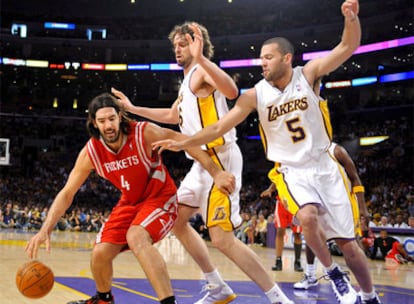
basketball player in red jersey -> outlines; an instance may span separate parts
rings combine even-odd
[[[90,174],[91,170],[95,170],[99,175],[113,183],[121,192],[121,196],[107,221],[97,236],[95,245],[92,252],[91,269],[96,284],[97,294],[90,299],[70,302],[70,304],[111,304],[115,302],[110,289],[113,273],[112,261],[122,250],[131,249],[147,276],[162,304],[176,303],[170,280],[164,260],[153,244],[163,238],[173,227],[177,214],[177,205],[176,186],[162,162],[161,157],[150,146],[156,140],[170,138],[183,138],[181,134],[168,129],[161,128],[152,123],[130,121],[114,96],[104,93],[94,98],[89,105],[89,115],[87,126],[91,138],[80,152],[66,184],[56,197],[41,229],[28,243],[25,249],[29,258],[36,258],[40,245],[46,242],[46,249],[50,251],[50,235],[59,219],[72,203],[75,194]],[[232,192],[235,184],[233,175],[218,168],[206,152],[198,148],[186,150],[199,161],[212,176],[219,189],[226,193]]]
[[[287,226],[291,228],[294,239],[294,253],[295,257],[294,264],[294,270],[298,272],[302,272],[303,270],[300,259],[301,257],[302,244],[302,240],[301,235],[302,229],[300,225],[295,225],[293,220],[293,216],[283,205],[280,198],[276,192],[276,202],[274,214],[274,224],[276,229],[275,246],[275,250],[276,256],[275,265],[271,267],[273,271],[281,271],[283,268],[282,257],[284,246],[284,238]],[[275,184],[271,183],[269,187],[260,194],[260,197],[272,197],[277,190]],[[269,175],[274,174],[275,167],[269,173]]]

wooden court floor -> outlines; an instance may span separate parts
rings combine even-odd
[[[26,298],[20,294],[15,285],[15,276],[17,268],[23,263],[27,261],[24,251],[24,246],[33,233],[2,229],[0,233],[0,285],[2,289],[0,296],[0,304],[33,304],[65,303],[72,300],[86,298],[95,291],[89,268],[90,253],[95,236],[95,233],[71,232],[54,232],[52,236],[52,250],[49,255],[44,249],[40,251],[39,260],[51,267],[55,276],[55,283],[53,289],[46,297],[35,300]],[[201,297],[200,290],[204,281],[200,270],[175,237],[171,235],[156,245],[166,261],[176,295],[178,303],[193,303]],[[158,303],[154,293],[146,280],[143,272],[131,252],[124,252],[117,257],[114,263],[114,293],[118,304],[147,303]],[[371,271],[374,283],[383,303],[402,304],[414,304],[414,264],[400,265],[396,267],[387,267],[382,261],[369,261]],[[258,254],[263,263],[275,280],[280,283],[282,288],[295,303],[336,303],[333,296],[328,282],[322,279],[316,291],[298,292],[292,289],[293,283],[301,279],[303,273],[293,272],[293,252],[285,249],[283,260],[284,270],[280,272],[274,272],[270,269],[274,262],[274,249],[252,246],[253,250]],[[262,293],[255,284],[230,261],[208,243],[211,257],[225,280],[229,283],[238,295],[234,303],[259,304],[267,302]],[[342,266],[346,268],[342,257],[335,257],[336,261]],[[318,270],[318,275],[323,275],[319,263]],[[306,263],[304,252],[302,258],[302,264]],[[353,277],[351,276],[352,285],[357,286]]]

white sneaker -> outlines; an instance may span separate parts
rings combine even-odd
[[[226,304],[231,302],[237,297],[236,295],[230,287],[225,283],[224,285],[220,285],[206,284],[203,288],[201,292],[203,292],[207,291],[207,292],[203,298],[196,302],[194,303],[197,304]]]
[[[352,304],[359,303],[359,299],[358,294],[351,285],[347,273],[343,272],[338,266],[331,271],[327,272],[327,275],[331,283],[331,285],[335,293],[337,299],[340,304]]]
[[[302,280],[296,283],[295,283],[293,287],[296,289],[304,289],[306,290],[310,288],[310,287],[317,286],[319,283],[315,276],[309,276],[309,275],[305,273]]]
[[[283,291],[278,288],[273,288],[273,291],[272,289],[271,294],[266,293],[269,298],[270,299],[272,300],[272,304],[294,304],[294,302],[289,299],[283,292]]]

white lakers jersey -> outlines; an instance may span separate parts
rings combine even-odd
[[[195,65],[184,78],[179,93],[179,101],[178,105],[179,117],[179,124],[181,132],[186,135],[192,135],[199,131],[205,127],[214,123],[222,117],[229,111],[226,99],[226,97],[216,89],[213,93],[206,97],[198,97],[190,90],[190,80],[193,73],[199,65]],[[206,150],[232,142],[236,141],[236,130],[233,128],[227,133],[206,145],[203,145],[202,149]]]
[[[330,132],[331,128],[329,120],[329,114],[325,107],[322,110],[322,104],[319,97],[315,94],[305,78],[302,71],[302,67],[294,67],[292,79],[286,88],[282,91],[272,86],[264,79],[258,82],[255,86],[257,97],[257,110],[260,121],[260,129],[267,158],[282,165],[297,166],[302,166],[308,164],[313,159],[318,159],[322,152],[326,152],[330,145]]]

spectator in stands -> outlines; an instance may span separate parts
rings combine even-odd
[[[384,216],[381,217],[378,227],[392,227],[392,225],[388,223],[388,217],[384,215]]]
[[[0,208],[0,228],[10,228],[9,224],[4,221],[4,217],[3,212]]]
[[[71,231],[81,231],[81,225],[79,217],[76,210],[72,210],[71,214],[69,218],[69,222],[71,229]]]
[[[257,224],[255,230],[255,243],[260,245],[261,246],[266,246],[267,226],[267,221],[263,213],[261,211],[258,216]]]
[[[410,216],[408,219],[408,224],[409,228],[414,229],[414,216]]]
[[[56,228],[60,231],[70,230],[71,228],[71,227],[68,220],[67,221],[66,216],[61,216],[57,223]]]
[[[369,222],[369,227],[378,227],[380,223],[381,215],[380,213],[375,213],[373,216],[373,220]]]
[[[248,232],[250,228],[251,230],[250,223],[250,213],[245,211],[241,212],[242,220],[243,220],[241,225],[235,230],[235,234],[237,238],[243,242],[243,243],[248,244]]]
[[[405,223],[403,219],[403,215],[401,214],[397,214],[396,218],[395,219],[395,224],[392,226],[395,228],[407,228],[409,227],[407,223]]]
[[[408,203],[408,205],[407,209],[410,216],[414,216],[414,202],[411,198]],[[408,194],[407,196],[409,196]]]

